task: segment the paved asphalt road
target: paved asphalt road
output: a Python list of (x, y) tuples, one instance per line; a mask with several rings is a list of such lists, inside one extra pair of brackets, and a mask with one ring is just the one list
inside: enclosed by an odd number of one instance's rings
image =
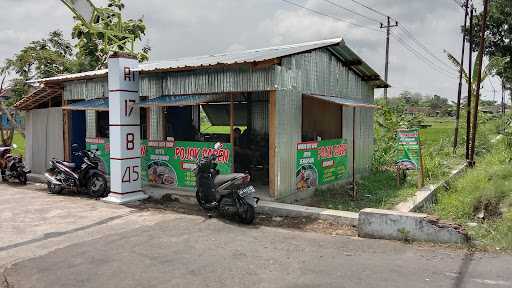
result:
[(410, 245), (390, 241), (372, 240), (258, 226), (246, 227), (223, 221), (165, 211), (147, 211), (112, 205), (84, 198), (46, 195), (41, 186), (31, 185), (30, 189), (0, 185), (0, 266), (3, 270), (0, 280), (0, 287), (149, 287), (409, 287), (512, 287), (512, 256), (476, 253), (450, 248)]

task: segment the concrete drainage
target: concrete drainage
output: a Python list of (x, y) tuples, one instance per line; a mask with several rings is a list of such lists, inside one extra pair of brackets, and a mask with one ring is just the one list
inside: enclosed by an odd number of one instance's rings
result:
[(443, 223), (438, 220), (426, 214), (376, 209), (362, 209), (359, 214), (358, 230), (360, 237), (407, 241), (421, 241), (437, 243), (449, 243), (462, 244), (467, 242), (468, 238), (463, 228), (457, 225)]

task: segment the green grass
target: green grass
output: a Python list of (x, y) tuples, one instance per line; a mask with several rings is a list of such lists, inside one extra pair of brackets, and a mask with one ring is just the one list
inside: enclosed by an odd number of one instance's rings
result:
[[(201, 133), (206, 134), (230, 134), (230, 126), (218, 126), (202, 125), (201, 128)], [(235, 128), (240, 128), (242, 132), (247, 128), (244, 126), (235, 126)]]
[[(375, 171), (371, 175), (361, 178), (361, 183), (358, 183), (358, 200), (353, 200), (351, 196), (351, 191), (340, 189), (318, 189), (310, 205), (332, 209), (352, 211), (358, 211), (365, 208), (374, 208), (391, 209), (399, 203), (413, 196), (417, 189), (416, 182), (417, 176), (417, 172), (409, 170), (406, 182), (399, 186), (396, 183), (396, 177), (394, 172), (390, 171)], [(438, 182), (449, 173), (451, 169), (462, 162), (460, 155), (453, 155), (451, 147), (454, 124), (454, 120), (450, 118), (427, 118), (426, 123), (433, 126), (421, 130), (421, 135), (423, 150), (424, 168), (425, 180), (426, 184), (430, 184)]]
[(434, 145), (439, 144), (443, 139), (447, 139), (453, 142), (453, 136), (455, 124), (455, 120), (452, 118), (434, 118), (430, 117), (425, 119), (425, 123), (433, 126), (425, 129), (421, 129), (420, 134), (423, 145), (427, 148)]
[(416, 191), (413, 177), (409, 177), (405, 184), (401, 186), (396, 186), (396, 177), (394, 173), (385, 171), (383, 172), (378, 172), (364, 178), (362, 182), (358, 183), (357, 187), (358, 199), (353, 201), (351, 194), (352, 190), (343, 188), (335, 189), (318, 189), (310, 205), (324, 208), (347, 211), (358, 211), (365, 208), (376, 208), (391, 209), (402, 201), (412, 196)]
[[(436, 204), (427, 211), (436, 215), (443, 219), (451, 220), (465, 226), (473, 238), (481, 242), (485, 246), (512, 250), (512, 166), (510, 162), (512, 151), (506, 148), (503, 138), (492, 147), (492, 152), (477, 159), (477, 166), (451, 184), (449, 188), (438, 195)], [(487, 220), (481, 221), (475, 217), (483, 208), (486, 212)], [(466, 225), (472, 222), (476, 222), (478, 226)], [(499, 217), (500, 211), (504, 213), (503, 217)]]
[(13, 149), (13, 154), (22, 155), (22, 157), (25, 153), (25, 139), (21, 133), (17, 132), (15, 132), (15, 134), (13, 138), (13, 144), (16, 144), (18, 147), (15, 149)]

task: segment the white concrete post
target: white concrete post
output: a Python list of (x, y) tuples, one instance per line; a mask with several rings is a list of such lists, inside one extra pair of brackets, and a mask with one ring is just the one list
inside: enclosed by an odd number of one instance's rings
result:
[(104, 201), (121, 204), (144, 199), (148, 197), (142, 191), (142, 183), (140, 143), (140, 111), (136, 104), (139, 102), (139, 73), (135, 71), (138, 66), (137, 59), (125, 55), (113, 54), (108, 60), (109, 115), (110, 133), (110, 155), (111, 183), (110, 194)]

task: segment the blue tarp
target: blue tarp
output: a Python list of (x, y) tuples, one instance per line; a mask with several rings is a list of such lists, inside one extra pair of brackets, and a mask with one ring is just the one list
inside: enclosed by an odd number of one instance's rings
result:
[(63, 107), (63, 109), (72, 110), (89, 110), (108, 111), (109, 107), (108, 98), (102, 98), (100, 99), (95, 99), (82, 101), (73, 103)]
[(209, 101), (214, 101), (223, 95), (183, 95), (181, 96), (162, 96), (155, 98), (146, 100), (139, 103), (138, 106), (144, 107), (153, 106), (186, 106), (195, 105), (208, 102)]

